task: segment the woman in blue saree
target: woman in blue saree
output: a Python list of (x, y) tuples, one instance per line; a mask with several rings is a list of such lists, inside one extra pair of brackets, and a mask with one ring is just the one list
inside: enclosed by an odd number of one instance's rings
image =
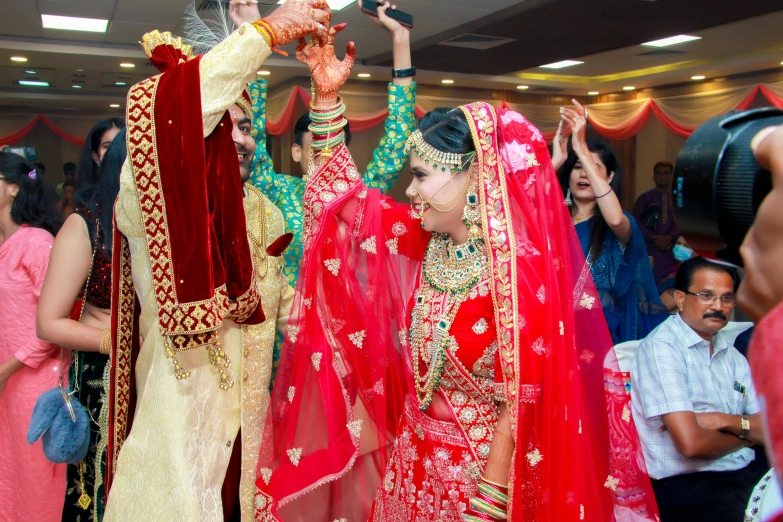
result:
[[(617, 159), (611, 148), (601, 142), (585, 140), (585, 132), (587, 124), (586, 110), (575, 101), (574, 106), (561, 108), (561, 123), (554, 141), (553, 160), (561, 186), (571, 210), (572, 219), (592, 277), (599, 294), (604, 314), (614, 343), (642, 339), (668, 316), (659, 296), (647, 254), (644, 238), (633, 217), (622, 209), (618, 196), (619, 182)], [(570, 130), (572, 150), (566, 153), (566, 136)]]

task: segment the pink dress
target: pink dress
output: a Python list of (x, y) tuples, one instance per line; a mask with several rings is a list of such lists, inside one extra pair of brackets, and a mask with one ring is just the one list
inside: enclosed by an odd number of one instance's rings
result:
[(44, 229), (23, 226), (0, 246), (0, 346), (0, 362), (8, 361), (13, 356), (26, 365), (9, 378), (0, 398), (0, 521), (34, 521), (39, 522), (60, 521), (66, 488), (66, 465), (51, 463), (45, 458), (40, 440), (31, 446), (27, 443), (26, 436), (33, 408), (39, 396), (45, 391), (57, 386), (59, 371), (59, 351), (55, 345), (39, 340), (36, 336), (36, 311), (54, 237)]

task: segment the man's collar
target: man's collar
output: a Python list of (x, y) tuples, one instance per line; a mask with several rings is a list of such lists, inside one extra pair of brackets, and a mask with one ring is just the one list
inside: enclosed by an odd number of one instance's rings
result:
[[(694, 330), (684, 322), (679, 312), (675, 315), (674, 320), (684, 335), (686, 342), (685, 348), (692, 348), (707, 342)], [(729, 346), (723, 334), (723, 328), (717, 332), (713, 338), (714, 353), (721, 351)]]

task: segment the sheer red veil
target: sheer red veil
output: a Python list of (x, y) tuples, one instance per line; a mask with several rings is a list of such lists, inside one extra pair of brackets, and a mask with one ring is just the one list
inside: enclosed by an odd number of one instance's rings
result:
[[(460, 107), (470, 126), (476, 151), (484, 240), (488, 245), (496, 328), (516, 449), (511, 468), (509, 520), (540, 521), (593, 520), (656, 520), (657, 511), (629, 407), (629, 396), (619, 370), (601, 308), (544, 141), (539, 131), (517, 113), (478, 103)], [(407, 209), (363, 185), (347, 149), (341, 148), (308, 184), (305, 196), (305, 253), (287, 337), (277, 375), (258, 467), (257, 520), (309, 521), (367, 520), (376, 490), (381, 486), (407, 394), (416, 402), (406, 342), (408, 303), (414, 291), (428, 237)]]

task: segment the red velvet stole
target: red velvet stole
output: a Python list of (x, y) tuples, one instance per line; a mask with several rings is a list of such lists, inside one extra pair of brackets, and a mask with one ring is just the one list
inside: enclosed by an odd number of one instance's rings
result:
[(198, 58), (178, 64), (162, 74), (139, 83), (130, 90), (128, 97), (128, 159), (132, 165), (153, 278), (161, 333), (172, 340), (174, 352), (214, 343), (216, 331), (227, 316), (253, 325), (264, 319), (254, 281), (253, 265), (247, 238), (238, 161), (231, 137), (232, 124), (227, 113), (207, 140), (203, 137)]

